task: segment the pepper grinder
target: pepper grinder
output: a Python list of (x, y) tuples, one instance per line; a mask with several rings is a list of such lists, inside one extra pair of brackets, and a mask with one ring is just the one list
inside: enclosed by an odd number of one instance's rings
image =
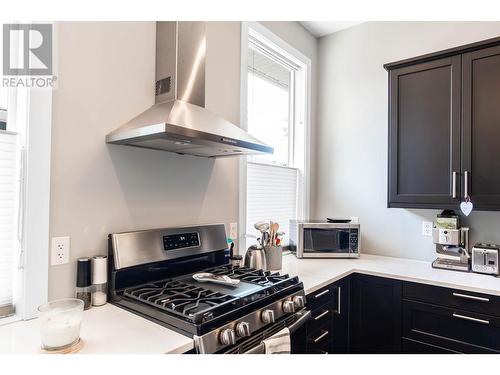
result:
[(77, 269), (76, 292), (76, 298), (82, 300), (84, 303), (84, 310), (90, 309), (91, 305), (91, 292), (92, 288), (91, 283), (91, 262), (90, 258), (77, 258)]

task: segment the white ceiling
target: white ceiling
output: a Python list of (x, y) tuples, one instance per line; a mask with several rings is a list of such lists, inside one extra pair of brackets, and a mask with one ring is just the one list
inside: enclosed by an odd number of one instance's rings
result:
[(301, 21), (300, 23), (309, 31), (316, 37), (321, 37), (362, 23), (364, 22), (358, 21)]

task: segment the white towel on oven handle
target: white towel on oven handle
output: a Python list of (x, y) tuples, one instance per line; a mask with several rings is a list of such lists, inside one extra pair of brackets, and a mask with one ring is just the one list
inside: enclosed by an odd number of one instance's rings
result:
[(263, 339), (263, 343), (265, 348), (265, 354), (290, 354), (291, 350), (291, 342), (290, 333), (289, 329), (285, 327), (281, 330), (272, 336), (264, 340)]

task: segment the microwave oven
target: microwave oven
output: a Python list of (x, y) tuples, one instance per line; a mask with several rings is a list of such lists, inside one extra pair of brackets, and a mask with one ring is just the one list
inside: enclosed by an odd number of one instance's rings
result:
[(360, 254), (360, 225), (349, 220), (339, 220), (335, 222), (315, 220), (306, 220), (302, 221), (290, 221), (290, 250), (295, 253), (298, 258), (359, 258)]

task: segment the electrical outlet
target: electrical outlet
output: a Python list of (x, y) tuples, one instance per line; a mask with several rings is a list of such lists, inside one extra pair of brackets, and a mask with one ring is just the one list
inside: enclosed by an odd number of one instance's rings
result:
[(432, 236), (433, 223), (431, 222), (424, 221), (423, 223), (422, 221), (422, 235), (425, 236)]
[(57, 265), (66, 264), (69, 262), (70, 242), (70, 237), (53, 237), (51, 243), (51, 265)]
[(237, 240), (238, 233), (238, 229), (237, 223), (230, 223), (229, 226), (229, 239), (230, 237), (233, 241), (236, 240)]

